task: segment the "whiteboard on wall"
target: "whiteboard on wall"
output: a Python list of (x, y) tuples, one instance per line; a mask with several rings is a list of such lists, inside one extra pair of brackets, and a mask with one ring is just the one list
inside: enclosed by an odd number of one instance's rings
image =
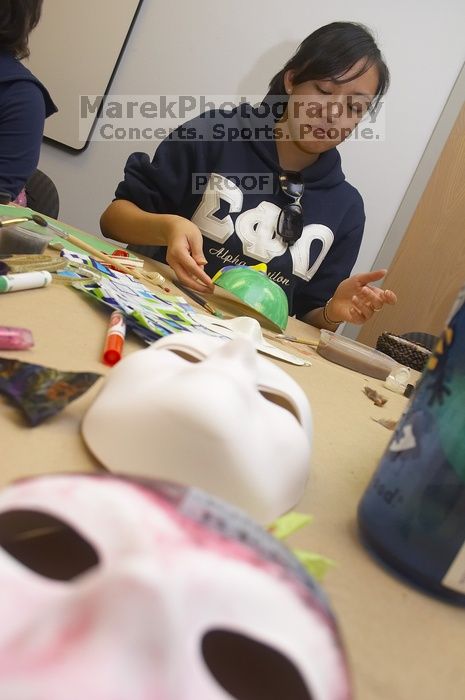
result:
[[(143, 0), (45, 0), (40, 23), (30, 36), (30, 57), (25, 64), (46, 86), (60, 111), (46, 120), (45, 137), (75, 150), (82, 150), (88, 143), (94, 120), (80, 121), (80, 95), (102, 96), (106, 94)], [(102, 99), (91, 102), (96, 105), (95, 117)]]

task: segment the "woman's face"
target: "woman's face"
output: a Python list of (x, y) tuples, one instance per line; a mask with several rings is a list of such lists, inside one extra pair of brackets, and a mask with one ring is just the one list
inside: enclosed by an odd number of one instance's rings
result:
[(309, 154), (318, 154), (333, 148), (346, 139), (364, 116), (376, 93), (379, 77), (378, 70), (374, 65), (361, 75), (352, 79), (363, 67), (366, 59), (360, 59), (344, 76), (345, 83), (338, 83), (331, 80), (311, 80), (297, 84), (293, 84), (293, 71), (287, 71), (284, 78), (286, 92), (290, 95), (286, 114), (289, 137), (299, 149)]

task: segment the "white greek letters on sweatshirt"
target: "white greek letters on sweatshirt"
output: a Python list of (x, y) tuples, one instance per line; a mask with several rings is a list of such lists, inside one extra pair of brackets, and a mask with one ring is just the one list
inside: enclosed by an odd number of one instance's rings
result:
[[(243, 193), (235, 183), (221, 175), (212, 173), (208, 184), (192, 220), (206, 237), (221, 244), (225, 243), (235, 232), (241, 241), (244, 255), (265, 263), (286, 253), (287, 245), (276, 232), (277, 221), (281, 210), (275, 203), (264, 200), (256, 207), (241, 213), (243, 202)], [(292, 274), (306, 281), (312, 280), (333, 244), (334, 235), (330, 228), (322, 224), (309, 224), (304, 227), (301, 238), (289, 248), (292, 261)], [(215, 216), (220, 209), (221, 201), (229, 203), (230, 213), (239, 213), (235, 225), (230, 215), (220, 219)], [(315, 261), (310, 267), (310, 252), (313, 241), (321, 242), (321, 249)]]

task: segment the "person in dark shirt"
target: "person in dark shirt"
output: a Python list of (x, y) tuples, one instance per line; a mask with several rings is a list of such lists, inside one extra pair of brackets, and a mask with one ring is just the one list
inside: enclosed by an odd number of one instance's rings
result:
[[(101, 217), (102, 234), (135, 245), (163, 246), (152, 250), (153, 257), (169, 264), (181, 282), (198, 291), (211, 291), (211, 276), (226, 265), (252, 265), (266, 262), (268, 275), (281, 286), (288, 298), (290, 314), (315, 326), (334, 330), (340, 322), (363, 323), (384, 305), (397, 302), (394, 292), (370, 286), (385, 276), (385, 269), (350, 277), (361, 243), (365, 220), (363, 201), (358, 191), (345, 180), (337, 145), (346, 139), (367, 112), (375, 109), (389, 84), (389, 73), (374, 39), (364, 26), (338, 21), (319, 29), (305, 39), (295, 54), (271, 81), (268, 93), (260, 105), (241, 104), (233, 110), (212, 110), (178, 127), (160, 145), (152, 161), (146, 153), (132, 153), (127, 162), (124, 179), (118, 186), (114, 200)], [(267, 176), (267, 190), (260, 186), (258, 175)], [(259, 186), (246, 186), (255, 177)], [(196, 185), (204, 179), (203, 188)]]
[(0, 5), (0, 191), (21, 204), (26, 204), (24, 192), (25, 183), (37, 168), (43, 134), (45, 118), (58, 111), (47, 90), (41, 83), (20, 61), (29, 55), (28, 42), (29, 34), (39, 22), (43, 0), (1, 0)]

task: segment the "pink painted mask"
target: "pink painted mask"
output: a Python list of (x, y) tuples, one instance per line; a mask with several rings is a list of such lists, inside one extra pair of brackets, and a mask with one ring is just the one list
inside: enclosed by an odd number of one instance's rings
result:
[(351, 700), (345, 661), (335, 623), (323, 595), (287, 549), (241, 513), (198, 491), (169, 483), (131, 480), (107, 476), (61, 475), (25, 480), (0, 491), (0, 698), (11, 700)]

